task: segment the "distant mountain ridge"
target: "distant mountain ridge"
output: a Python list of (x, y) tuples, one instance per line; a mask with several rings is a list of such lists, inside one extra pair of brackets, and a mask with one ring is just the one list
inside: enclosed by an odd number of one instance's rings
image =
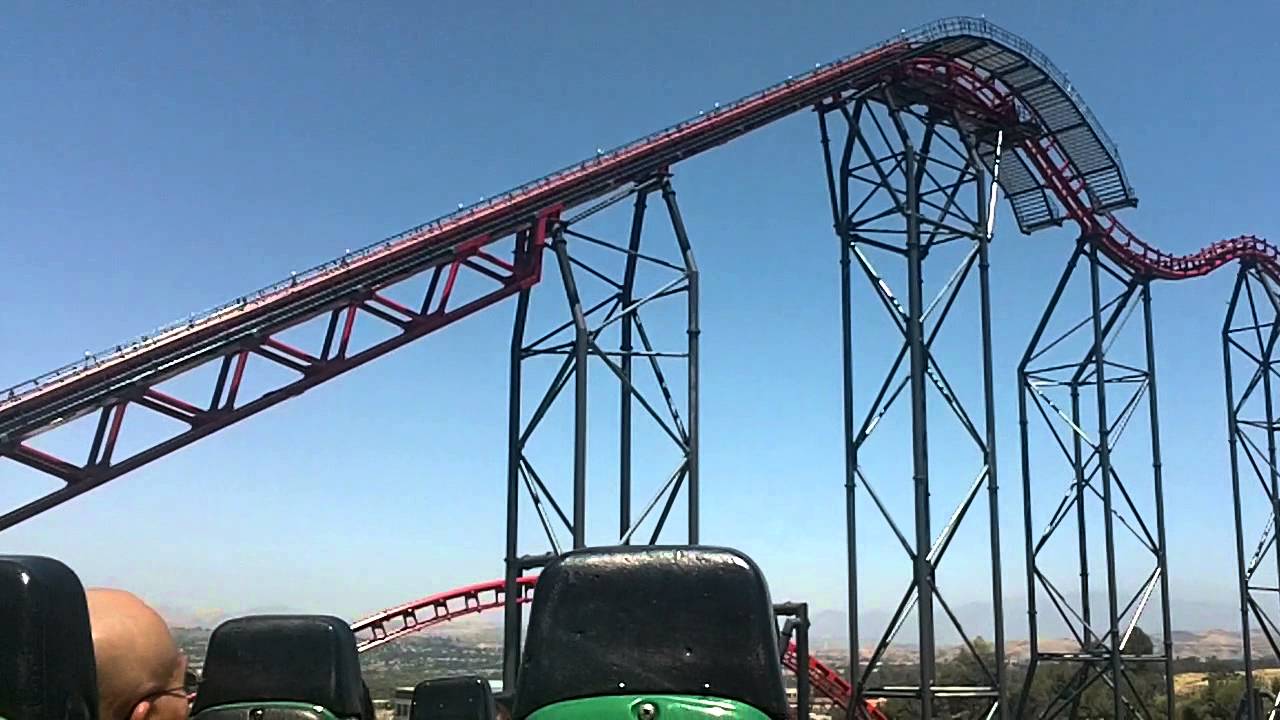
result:
[(177, 608), (162, 605), (155, 608), (170, 626), (184, 628), (213, 628), (225, 620), (245, 615), (274, 614), (296, 614), (302, 612), (296, 608), (285, 605), (273, 605), (253, 607), (235, 611), (231, 611), (218, 608)]
[[(1238, 620), (1238, 613), (1227, 604), (1187, 603), (1178, 605), (1179, 612), (1174, 616), (1175, 627), (1183, 628), (1172, 632), (1177, 657), (1236, 658), (1242, 654), (1238, 630), (1230, 629)], [(444, 623), (422, 632), (480, 646), (500, 643), (502, 614), (494, 612)], [(213, 628), (228, 618), (249, 614), (298, 613), (298, 609), (284, 604), (249, 608), (235, 612), (218, 609), (157, 608), (170, 624), (177, 628)], [(847, 613), (837, 610), (820, 610), (812, 614), (810, 638), (815, 651), (843, 655), (847, 642)], [(1005, 608), (1008, 655), (1012, 658), (1025, 657), (1029, 651), (1025, 627), (1026, 609), (1024, 600), (1009, 601)], [(952, 607), (971, 638), (980, 636), (990, 640), (992, 623), (989, 604), (966, 603)], [(1052, 608), (1040, 609), (1047, 619), (1041, 628), (1043, 649), (1070, 650), (1074, 644), (1065, 625), (1053, 621)], [(860, 618), (861, 640), (864, 654), (870, 651), (890, 618), (887, 610), (864, 612)], [(907, 659), (916, 653), (915, 618), (913, 614), (904, 625), (893, 646), (893, 656)], [(940, 611), (935, 618), (939, 646), (944, 649), (957, 647), (963, 641)], [(1154, 639), (1160, 636), (1158, 606), (1149, 609), (1141, 625)], [(1263, 635), (1256, 632), (1252, 647), (1256, 656), (1270, 652)]]
[[(1175, 643), (1179, 633), (1198, 634), (1232, 632), (1239, 624), (1239, 611), (1233, 604), (1227, 603), (1189, 601), (1176, 603), (1172, 616)], [(811, 615), (811, 639), (818, 644), (847, 643), (847, 614), (840, 610), (821, 610)], [(952, 608), (969, 637), (992, 638), (993, 619), (989, 603), (972, 602), (953, 604)], [(1010, 641), (1027, 639), (1027, 605), (1024, 597), (1012, 597), (1005, 600), (1004, 611), (1006, 638)], [(890, 610), (877, 608), (862, 612), (858, 618), (863, 643), (875, 643), (890, 620)], [(1070, 637), (1070, 631), (1051, 604), (1042, 601), (1038, 609), (1040, 616), (1040, 633), (1042, 637)], [(959, 644), (962, 640), (940, 607), (935, 612), (935, 624), (938, 642), (943, 645)], [(1139, 625), (1152, 637), (1161, 635), (1160, 607), (1152, 602)], [(912, 614), (900, 630), (897, 644), (914, 644), (916, 640), (916, 616)], [(1106, 599), (1098, 595), (1093, 602), (1095, 617), (1105, 617)]]

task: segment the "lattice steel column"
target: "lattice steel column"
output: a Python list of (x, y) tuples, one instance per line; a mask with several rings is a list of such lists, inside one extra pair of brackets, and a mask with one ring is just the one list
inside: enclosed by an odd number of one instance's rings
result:
[[(698, 271), (669, 175), (662, 174), (623, 188), (573, 216), (558, 219), (549, 230), (559, 283), (549, 279), (542, 284), (560, 285), (563, 301), (535, 316), (529, 290), (519, 295), (511, 345), (506, 548), (506, 582), (513, 589), (521, 573), (568, 549), (597, 544), (658, 543), (679, 497), (686, 499), (687, 543), (698, 543)], [(591, 430), (600, 430), (610, 417), (617, 417), (617, 476), (619, 528), (593, 543), (588, 533), (588, 489), (604, 481), (588, 450)], [(512, 602), (505, 607), (504, 686), (514, 688), (520, 656), (521, 608)], [(522, 553), (519, 520), (524, 500), (534, 511), (547, 542), (539, 554)], [(571, 433), (549, 419), (560, 397), (572, 396)], [(621, 208), (631, 202), (630, 225), (624, 232), (610, 225), (610, 209)], [(619, 406), (605, 414), (594, 388), (610, 384)], [(529, 371), (555, 369), (532, 396)], [(644, 466), (634, 467), (636, 440), (644, 440)], [(649, 499), (633, 514), (633, 492), (642, 489)], [(668, 337), (674, 315), (683, 320), (680, 338)], [(541, 435), (553, 441), (539, 453), (531, 444)], [(661, 209), (665, 224), (646, 217), (655, 206)], [(664, 474), (632, 487), (637, 475), (642, 479), (656, 471)], [(571, 438), (569, 459), (561, 457), (565, 437)], [(663, 319), (649, 326), (643, 318), (658, 315)], [(529, 325), (543, 325), (545, 331), (529, 332)]]
[[(1260, 701), (1247, 702), (1258, 695), (1254, 676), (1253, 635), (1255, 621), (1273, 658), (1280, 659), (1280, 629), (1273, 613), (1280, 596), (1280, 552), (1277, 548), (1277, 523), (1280, 519), (1280, 471), (1277, 466), (1276, 391), (1280, 386), (1276, 380), (1275, 349), (1280, 327), (1276, 320), (1280, 305), (1274, 281), (1246, 264), (1238, 273), (1223, 328), (1223, 345), (1236, 543), (1243, 654), (1245, 659), (1246, 701), (1242, 703), (1241, 716), (1253, 720), (1277, 715), (1276, 701), (1270, 699), (1264, 712)], [(1233, 370), (1244, 369), (1241, 383), (1234, 380)]]
[[(977, 128), (948, 111), (909, 104), (883, 89), (821, 105), (819, 119), (835, 227), (841, 246), (851, 682), (856, 709), (869, 697), (916, 703), (921, 718), (963, 713), (980, 717), (1003, 716), (1004, 659), (987, 250), (991, 236), (994, 186), (975, 150), (976, 138), (997, 146), (1002, 136), (998, 128)], [(993, 644), (982, 650), (959, 620), (936, 573), (960, 529), (983, 521), (964, 522), (984, 491), (989, 506), (981, 539), (988, 557)], [(861, 662), (859, 614), (863, 589), (885, 585), (882, 580), (859, 573), (859, 538), (879, 547), (887, 534), (912, 562), (913, 574), (866, 664)], [(870, 360), (878, 349), (888, 370), (860, 408), (855, 402), (864, 387), (854, 381), (854, 312), (864, 307), (854, 298), (855, 274), (860, 275), (904, 340), (898, 348), (869, 346), (857, 357)], [(970, 321), (963, 338), (982, 372), (980, 392), (967, 400), (957, 393), (932, 347), (949, 318), (969, 314), (949, 324), (958, 328)], [(902, 461), (893, 451), (894, 430), (883, 430), (887, 412), (906, 404), (910, 423), (899, 430), (908, 437), (911, 456), (909, 525), (904, 530), (883, 491), (894, 488), (891, 468)], [(921, 662), (917, 684), (891, 685), (880, 680), (885, 657), (914, 609)], [(974, 675), (944, 686), (937, 683), (937, 620), (957, 636)], [(956, 438), (943, 463), (930, 460), (930, 435), (949, 436)], [(880, 521), (871, 532), (859, 528), (859, 498), (869, 500)], [(938, 494), (958, 491), (956, 505), (945, 507), (947, 521), (934, 526)], [(905, 307), (893, 287), (883, 266), (905, 279)], [(828, 125), (835, 122), (844, 138), (838, 150), (831, 147)], [(964, 297), (977, 313), (955, 312)], [(968, 452), (975, 463), (958, 473)], [(869, 442), (878, 427), (880, 444)]]
[[(1163, 499), (1149, 279), (1135, 276), (1103, 255), (1101, 238), (1085, 237), (1078, 242), (1019, 365), (1019, 403), (1031, 660), (1019, 704), (1018, 717), (1078, 717), (1082, 709), (1111, 712), (1113, 717), (1155, 717), (1157, 712), (1172, 712), (1172, 650)], [(1039, 644), (1044, 628), (1053, 627), (1037, 607), (1045, 597), (1079, 648), (1070, 652), (1045, 651)], [(1159, 604), (1162, 647), (1140, 648), (1129, 644), (1153, 599)], [(1034, 496), (1048, 481), (1065, 474), (1069, 485), (1038, 529)], [(1117, 454), (1117, 445), (1129, 428), (1145, 426), (1146, 442), (1128, 444)], [(1105, 604), (1101, 613), (1094, 607), (1095, 577), (1101, 571)], [(1033, 696), (1032, 688), (1049, 687), (1051, 699), (1040, 704)], [(1062, 589), (1068, 569), (1078, 580), (1078, 589)], [(1057, 472), (1049, 472), (1045, 454), (1062, 458)], [(1143, 697), (1164, 695), (1164, 707), (1149, 707)], [(1123, 334), (1133, 316), (1139, 316), (1139, 331)]]
[(809, 631), (811, 627), (807, 603), (784, 602), (775, 604), (774, 608), (775, 614), (778, 618), (787, 617), (780, 630), (779, 647), (782, 652), (782, 662), (786, 667), (789, 654), (794, 654), (797, 696), (795, 720), (810, 720), (812, 699), (811, 694)]

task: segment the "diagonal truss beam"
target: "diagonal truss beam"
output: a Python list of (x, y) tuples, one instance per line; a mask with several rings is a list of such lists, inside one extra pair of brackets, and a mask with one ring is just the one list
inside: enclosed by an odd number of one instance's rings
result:
[[(1272, 658), (1280, 659), (1280, 631), (1272, 609), (1280, 595), (1280, 588), (1259, 578), (1259, 573), (1276, 572), (1280, 578), (1280, 551), (1276, 544), (1277, 521), (1280, 517), (1280, 467), (1277, 463), (1276, 391), (1280, 386), (1274, 382), (1276, 345), (1280, 335), (1280, 307), (1273, 279), (1246, 263), (1237, 274), (1222, 331), (1228, 431), (1242, 644), (1246, 689), (1238, 716), (1250, 720), (1275, 716), (1265, 714), (1255, 673), (1254, 628), (1258, 629)], [(1238, 369), (1246, 370), (1248, 381), (1237, 385), (1233, 374)], [(1243, 454), (1248, 464), (1246, 471), (1238, 458)], [(1251, 556), (1246, 553), (1249, 546), (1254, 546)]]
[[(1104, 688), (1115, 717), (1151, 718), (1154, 712), (1137, 693), (1130, 671), (1135, 664), (1159, 667), (1163, 675), (1164, 709), (1173, 712), (1172, 649), (1162, 477), (1149, 277), (1136, 275), (1103, 256), (1100, 238), (1085, 234), (1070, 257), (1018, 367), (1027, 584), (1032, 660), (1019, 698), (1018, 717), (1052, 718), (1078, 715), (1083, 694), (1092, 687)], [(1071, 481), (1040, 530), (1036, 530), (1032, 455), (1033, 418), (1040, 418), (1035, 430), (1051, 439), (1054, 457), (1066, 463)], [(1047, 598), (1055, 614), (1069, 629), (1079, 648), (1071, 653), (1044, 651), (1039, 644), (1044, 619), (1037, 606), (1039, 598)], [(1155, 599), (1160, 611), (1162, 646), (1145, 655), (1132, 654), (1127, 646)], [(1052, 700), (1042, 705), (1033, 705), (1031, 687), (1048, 681), (1038, 672), (1050, 663), (1083, 663), (1066, 683), (1052, 689)], [(1129, 449), (1150, 457), (1150, 468), (1117, 469), (1113, 451), (1136, 418), (1149, 434), (1128, 443)], [(1062, 555), (1048, 552), (1054, 538), (1068, 535), (1075, 532), (1072, 565), (1079, 586), (1067, 593), (1052, 578), (1062, 571)], [(1135, 343), (1117, 343), (1133, 318), (1141, 318), (1141, 334)], [(1105, 594), (1105, 612), (1095, 613), (1093, 593), (1099, 572)], [(1121, 549), (1116, 539), (1125, 530), (1136, 542), (1136, 550)], [(1127, 567), (1149, 568), (1140, 579), (1120, 566), (1123, 551)], [(1094, 567), (1091, 558), (1100, 549), (1103, 567)], [(1066, 330), (1054, 334), (1048, 328), (1066, 321)], [(1126, 362), (1117, 356), (1136, 353), (1137, 359)], [(1054, 398), (1054, 393), (1068, 393), (1067, 403)], [(1100, 519), (1102, 533), (1090, 531)], [(1123, 403), (1108, 403), (1119, 394)]]
[[(625, 186), (570, 217), (559, 217), (548, 228), (548, 240), (562, 292), (560, 304), (535, 315), (527, 291), (518, 298), (512, 337), (508, 439), (507, 582), (513, 590), (531, 557), (546, 558), (548, 553), (523, 554), (519, 519), (526, 497), (534, 511), (550, 555), (588, 546), (588, 488), (601, 480), (589, 478), (588, 419), (601, 415), (591, 388), (612, 385), (618, 401), (617, 483), (618, 513), (616, 536), (610, 531), (610, 542), (656, 544), (662, 537), (679, 499), (685, 499), (688, 543), (699, 541), (698, 382), (699, 327), (698, 270), (669, 174), (664, 171)], [(646, 425), (662, 438), (675, 459), (660, 478), (637, 484), (635, 437)], [(538, 437), (554, 438), (556, 449), (565, 447), (562, 436), (544, 427), (544, 421), (561, 400), (571, 404), (572, 431), (567, 461), (537, 450)], [(511, 603), (505, 607), (504, 682), (514, 687), (520, 657), (521, 607)], [(681, 309), (686, 320), (679, 341), (646, 324), (645, 315), (665, 305)], [(593, 221), (630, 205), (630, 227), (620, 239), (593, 229)], [(531, 385), (529, 372), (550, 360), (554, 369), (546, 385)], [(537, 390), (531, 413), (525, 414), (526, 392)], [(638, 509), (632, 505), (638, 491), (648, 498)], [(530, 332), (531, 323), (550, 325), (546, 331)], [(646, 443), (646, 458), (656, 451)], [(661, 229), (670, 239), (653, 236)]]
[[(846, 474), (846, 511), (849, 563), (850, 681), (857, 699), (879, 698), (912, 703), (922, 718), (960, 711), (1004, 718), (1005, 667), (997, 499), (988, 253), (995, 185), (976, 151), (976, 134), (986, 132), (998, 143), (999, 130), (978, 128), (968, 120), (917, 105), (886, 90), (843, 98), (817, 109), (832, 214), (841, 251)], [(865, 663), (860, 658), (859, 598), (862, 585), (871, 581), (858, 572), (859, 523), (858, 498), (865, 495), (913, 565), (913, 577)], [(969, 515), (986, 489), (987, 523), (993, 575), (990, 579), (995, 640), (992, 650), (980, 650), (949, 604), (947, 590), (938, 586), (937, 571), (960, 526), (980, 522)], [(871, 402), (859, 410), (853, 372), (854, 288), (857, 277), (864, 279), (872, 296), (901, 334), (902, 344), (889, 350), (887, 372), (867, 396)], [(905, 407), (910, 421), (912, 508), (905, 518), (895, 517), (864, 463), (878, 448), (876, 431), (894, 407)], [(980, 459), (972, 478), (940, 529), (934, 528), (929, 449), (930, 429), (955, 428)], [(966, 403), (955, 390), (932, 346), (964, 303), (978, 308), (977, 358), (983, 372), (983, 397), (979, 403)], [(914, 611), (920, 652), (920, 680), (911, 686), (873, 686), (888, 651)], [(977, 669), (974, 678), (944, 689), (936, 684), (937, 619), (953, 627)], [(942, 247), (964, 244), (940, 282), (927, 298), (925, 276), (943, 270)], [(881, 266), (905, 269), (905, 291), (899, 295)], [(837, 125), (844, 141), (833, 146), (830, 125)], [(929, 413), (933, 399), (941, 400), (944, 413)]]
[[(322, 298), (306, 311), (265, 317), (230, 340), (223, 338), (208, 347), (197, 346), (170, 361), (162, 373), (146, 373), (116, 384), (99, 405), (84, 412), (97, 415), (96, 429), (78, 456), (58, 455), (36, 447), (37, 436), (23, 433), (0, 438), (0, 458), (7, 458), (57, 478), (63, 485), (0, 516), (0, 531), (258, 413), (511, 296), (527, 292), (541, 277), (541, 255), (560, 208), (542, 210), (512, 236), (511, 261), (496, 256), (494, 244), (500, 239), (483, 235), (405, 264), (397, 271), (387, 271), (378, 283), (351, 287)], [(149, 413), (177, 421), (180, 429), (164, 438), (147, 442), (129, 453), (121, 453), (133, 421)], [(430, 279), (420, 301), (414, 309), (392, 298), (390, 293), (425, 275)], [(312, 348), (286, 339), (286, 332), (312, 325), (325, 330)], [(390, 337), (363, 344), (356, 330), (370, 324), (392, 330)], [(189, 388), (204, 383), (200, 374), (207, 367), (214, 380), (197, 394)], [(285, 380), (256, 368), (274, 366), (289, 371)], [(187, 396), (164, 388), (173, 381), (182, 383)], [(247, 387), (268, 386), (247, 397)], [(39, 428), (57, 433), (60, 424)], [(252, 309), (246, 299), (241, 310)]]

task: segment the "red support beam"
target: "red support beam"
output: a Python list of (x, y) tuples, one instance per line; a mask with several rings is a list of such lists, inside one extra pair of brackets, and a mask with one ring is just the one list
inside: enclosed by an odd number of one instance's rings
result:
[[(0, 444), (0, 458), (6, 457), (62, 480), (65, 486), (0, 517), (1, 530), (244, 419), (389, 352), (499, 302), (536, 282), (547, 229), (557, 216), (558, 207), (540, 213), (533, 223), (532, 240), (515, 248), (516, 261), (505, 274), (476, 273), (476, 277), (490, 284), (489, 291), (468, 291), (467, 300), (448, 309), (446, 303), (457, 295), (456, 282), (462, 271), (470, 272), (467, 256), (445, 258), (451, 277), (440, 298), (441, 305), (429, 315), (419, 314), (385, 296), (386, 285), (366, 293), (367, 298), (407, 318), (395, 318), (399, 333), (359, 349), (353, 349), (356, 316), (362, 312), (382, 316), (388, 313), (362, 304), (347, 304), (293, 318), (259, 331), (256, 342), (242, 341), (223, 348), (219, 356), (195, 358), (176, 370), (150, 376), (129, 386), (114, 388), (105, 406), (88, 410), (102, 413), (83, 466), (36, 449), (21, 440)], [(119, 440), (125, 429), (125, 410), (131, 402), (142, 409), (184, 422), (188, 428), (171, 437), (153, 443), (126, 458), (115, 458)], [(328, 313), (330, 327), (336, 328), (338, 315), (346, 313), (336, 355), (328, 358), (324, 348), (314, 353), (279, 339), (283, 332), (311, 320), (325, 317)], [(212, 392), (211, 411), (203, 409), (154, 387), (212, 362), (220, 364)], [(271, 387), (246, 402), (241, 398), (247, 377), (253, 372), (247, 361), (251, 352), (297, 372), (299, 376)], [(458, 247), (474, 255), (491, 242), (487, 236)], [(131, 397), (132, 401), (114, 402), (110, 397)], [(416, 275), (442, 266), (422, 267)], [(326, 333), (324, 345), (331, 345), (333, 337)]]

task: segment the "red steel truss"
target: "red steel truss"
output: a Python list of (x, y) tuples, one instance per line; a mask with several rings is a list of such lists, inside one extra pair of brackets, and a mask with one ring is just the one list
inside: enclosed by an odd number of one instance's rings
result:
[[(230, 311), (237, 326), (216, 337), (217, 322), (206, 328), (174, 331), (179, 337), (155, 340), (155, 347), (130, 356), (127, 351), (93, 369), (23, 396), (0, 411), (2, 418), (44, 426), (23, 432), (24, 436), (88, 413), (97, 413), (97, 426), (83, 463), (52, 455), (22, 441), (0, 443), (0, 455), (62, 479), (64, 487), (0, 517), (0, 528), (10, 526), (370, 361), (532, 286), (539, 279), (547, 226), (555, 217), (554, 209), (537, 216), (530, 229), (515, 233), (514, 262), (494, 256), (491, 235), (476, 236), (441, 253), (380, 272), (377, 284), (360, 284), (333, 294), (325, 289), (342, 284), (341, 273), (365, 274), (370, 257), (339, 264), (346, 269), (299, 284), (308, 291), (325, 295), (317, 303), (279, 318), (270, 316), (272, 301), (245, 301), (242, 309)], [(152, 412), (177, 420), (185, 426), (179, 433), (123, 459), (115, 452), (128, 410), (133, 413)], [(292, 371), (290, 379), (252, 398), (241, 394), (252, 356)], [(217, 365), (216, 378), (203, 398), (178, 398), (156, 385), (210, 364)], [(327, 320), (326, 330), (318, 347), (299, 347), (280, 338), (286, 331), (322, 317)], [(391, 298), (387, 291), (429, 273), (428, 287), (420, 302), (411, 307)], [(379, 323), (394, 330), (390, 337), (363, 347), (353, 344), (353, 331), (367, 323)], [(481, 280), (489, 289), (465, 294), (458, 289), (463, 275)], [(175, 360), (160, 352), (183, 337)], [(103, 388), (90, 387), (81, 401), (76, 388), (101, 381)], [(151, 367), (138, 367), (150, 353), (161, 356)]]
[[(458, 588), (428, 596), (405, 604), (387, 609), (351, 624), (356, 634), (359, 652), (363, 652), (440, 624), (478, 613), (506, 606), (505, 580), (500, 579)], [(523, 604), (530, 602), (538, 576), (523, 576), (516, 581), (521, 593), (517, 602)]]

